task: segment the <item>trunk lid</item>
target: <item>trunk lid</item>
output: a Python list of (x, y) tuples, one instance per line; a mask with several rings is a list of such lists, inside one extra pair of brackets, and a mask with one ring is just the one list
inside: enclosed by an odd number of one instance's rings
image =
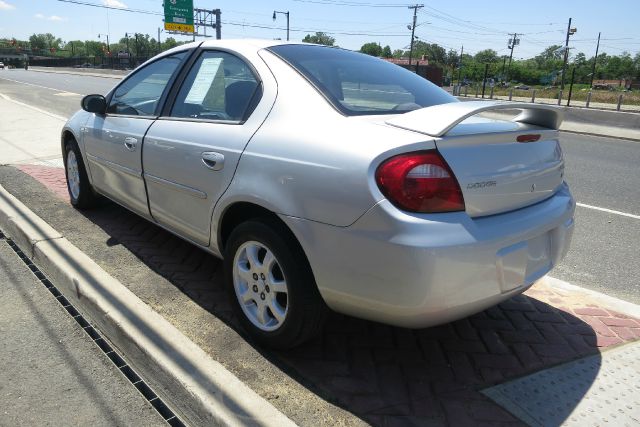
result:
[[(459, 182), (464, 198), (466, 212), (473, 217), (477, 217), (501, 213), (525, 207), (551, 197), (563, 183), (564, 161), (558, 139), (559, 135), (557, 129), (561, 118), (554, 118), (551, 110), (544, 108), (544, 120), (535, 120), (535, 113), (527, 112), (528, 122), (515, 121), (523, 117), (524, 112), (514, 119), (494, 112), (487, 112), (486, 103), (478, 102), (474, 104), (485, 104), (480, 112), (497, 118), (480, 117), (469, 114), (451, 119), (452, 123), (440, 122), (440, 136), (435, 141), (437, 148), (450, 167)], [(403, 117), (402, 128), (422, 133), (434, 129), (432, 124), (423, 125), (430, 115), (416, 115), (412, 118)], [(536, 142), (518, 142), (518, 136), (541, 135)], [(393, 118), (386, 123), (394, 125)], [(500, 109), (505, 110), (500, 103)]]

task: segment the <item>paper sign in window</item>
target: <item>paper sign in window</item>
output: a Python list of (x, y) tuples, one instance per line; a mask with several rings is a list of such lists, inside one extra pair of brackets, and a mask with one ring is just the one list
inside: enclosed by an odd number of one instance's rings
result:
[[(224, 88), (224, 78), (223, 67), (221, 67), (223, 59), (221, 58), (204, 58), (201, 64), (200, 68), (191, 88), (185, 100), (185, 103), (196, 104), (203, 104), (206, 97), (211, 98), (210, 90), (214, 88), (214, 82), (222, 82), (222, 88)], [(219, 96), (224, 96), (224, 89)], [(224, 98), (222, 98), (223, 104), (224, 106)]]

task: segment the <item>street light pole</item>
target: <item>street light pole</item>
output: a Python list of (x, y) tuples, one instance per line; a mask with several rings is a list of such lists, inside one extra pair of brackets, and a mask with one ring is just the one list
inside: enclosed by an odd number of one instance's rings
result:
[(287, 25), (287, 36), (286, 40), (289, 41), (289, 36), (290, 28), (289, 23), (290, 15), (289, 11), (283, 12), (285, 11), (275, 11), (274, 9), (273, 15), (273, 19), (275, 22), (276, 18), (276, 14), (282, 14), (286, 15)]
[(110, 55), (110, 48), (109, 35), (107, 34), (98, 33), (98, 38), (101, 38), (101, 36), (105, 36), (106, 38), (106, 43), (107, 51)]

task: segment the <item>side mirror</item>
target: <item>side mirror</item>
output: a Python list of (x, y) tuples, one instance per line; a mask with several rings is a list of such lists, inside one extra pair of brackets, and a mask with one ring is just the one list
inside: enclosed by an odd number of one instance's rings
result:
[(101, 114), (105, 114), (107, 107), (106, 100), (104, 96), (97, 94), (92, 94), (84, 97), (81, 101), (81, 105), (82, 109), (88, 112), (92, 113)]

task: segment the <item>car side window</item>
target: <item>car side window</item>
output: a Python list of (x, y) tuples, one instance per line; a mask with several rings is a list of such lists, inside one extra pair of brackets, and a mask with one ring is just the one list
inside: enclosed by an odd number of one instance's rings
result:
[(259, 83), (249, 66), (242, 59), (224, 52), (204, 51), (192, 67), (179, 92), (170, 114), (173, 117), (212, 120), (221, 120), (240, 121), (246, 118), (252, 105), (256, 105), (252, 101), (260, 87)]
[(159, 101), (166, 88), (169, 81), (178, 68), (181, 62), (186, 56), (188, 52), (184, 51), (174, 55), (160, 59), (146, 66), (138, 71), (117, 87), (110, 101), (107, 111), (110, 114), (153, 116), (158, 106)]

